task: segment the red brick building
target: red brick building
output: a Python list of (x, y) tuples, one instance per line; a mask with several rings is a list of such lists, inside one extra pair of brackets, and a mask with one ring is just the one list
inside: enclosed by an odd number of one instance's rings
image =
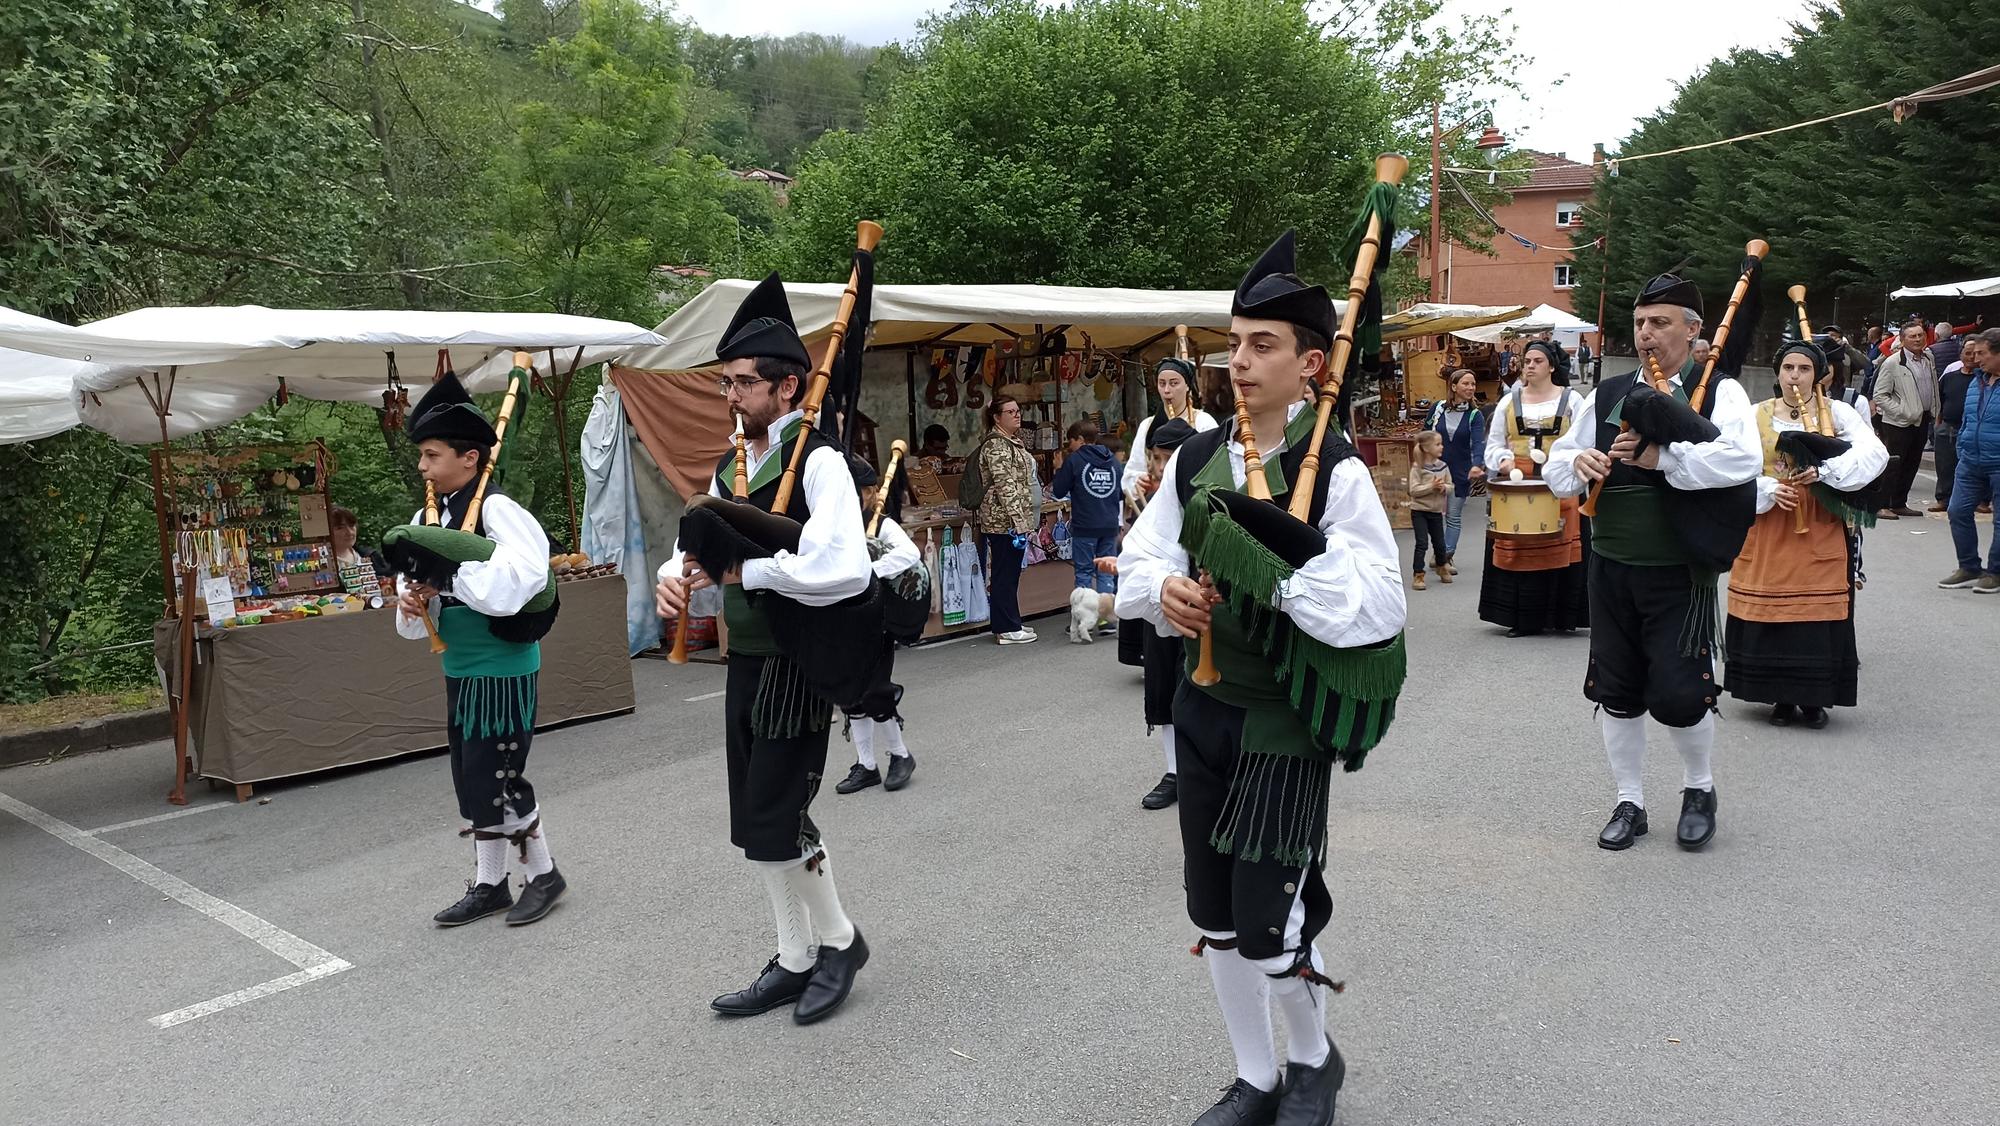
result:
[[(1439, 256), (1442, 300), (1453, 303), (1485, 305), (1517, 304), (1531, 308), (1544, 303), (1594, 321), (1597, 310), (1574, 310), (1570, 295), (1574, 280), (1570, 256), (1561, 250), (1582, 238), (1582, 209), (1592, 196), (1593, 167), (1541, 152), (1530, 152), (1536, 164), (1526, 182), (1512, 186), (1512, 202), (1493, 210), (1494, 219), (1506, 230), (1545, 247), (1534, 251), (1502, 233), (1492, 236), (1493, 256), (1446, 242)], [(1427, 250), (1422, 254), (1427, 276), (1429, 258)]]

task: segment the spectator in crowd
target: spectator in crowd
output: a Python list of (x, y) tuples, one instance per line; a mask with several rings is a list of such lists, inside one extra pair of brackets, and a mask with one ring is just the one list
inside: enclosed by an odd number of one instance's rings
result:
[(988, 560), (991, 630), (1000, 644), (1025, 644), (1039, 640), (1035, 632), (1024, 625), (1019, 608), (1018, 590), (1028, 537), (1039, 528), (1039, 483), (1034, 462), (1020, 438), (1022, 423), (1020, 403), (1004, 393), (995, 397), (984, 410), (990, 434), (977, 451), (983, 494), (975, 519)]
[(1416, 590), (1426, 590), (1424, 559), (1427, 551), (1432, 555), (1437, 577), (1441, 583), (1452, 583), (1452, 573), (1447, 570), (1447, 555), (1444, 549), (1446, 499), (1453, 491), (1454, 475), (1444, 459), (1444, 435), (1428, 429), (1417, 436), (1408, 485), (1415, 547), (1412, 568), (1412, 587)]
[(1826, 350), (1832, 375), (1832, 391), (1835, 396), (1852, 405), (1869, 368), (1868, 358), (1848, 342), (1845, 332), (1837, 325), (1827, 325), (1824, 331), (1830, 345)]
[(1070, 425), (1067, 432), (1069, 451), (1050, 484), (1053, 497), (1071, 501), (1070, 530), (1075, 587), (1109, 594), (1116, 589), (1114, 575), (1097, 570), (1096, 558), (1117, 555), (1117, 540), (1121, 522), (1121, 467), (1109, 449), (1100, 443), (1097, 424), (1086, 418)]
[(2000, 594), (2000, 531), (1992, 536), (1984, 572), (1980, 568), (1975, 511), (1980, 504), (1990, 504), (2000, 492), (2000, 328), (1981, 333), (1982, 348), (1978, 351), (1980, 370), (1968, 384), (1963, 405), (1963, 417), (1956, 439), (1957, 466), (1949, 506), (1949, 519), (1958, 567), (1939, 584), (1943, 588), (1973, 587), (1978, 593)]
[(1705, 338), (1697, 338), (1691, 347), (1690, 357), (1696, 366), (1697, 373), (1705, 367), (1708, 361), (1712, 346), (1711, 342)]
[(1890, 454), (1900, 460), (1888, 471), (1894, 475), (1884, 490), (1884, 507), (1877, 513), (1880, 519), (1922, 516), (1908, 506), (1909, 493), (1918, 471), (1927, 439), (1937, 415), (1938, 379), (1925, 342), (1926, 330), (1920, 322), (1911, 322), (1900, 331), (1898, 347), (1879, 365), (1873, 402), (1878, 415), (1877, 430)]
[(1453, 560), (1460, 536), (1463, 509), (1475, 483), (1484, 478), (1483, 453), (1485, 447), (1487, 421), (1477, 406), (1477, 374), (1468, 369), (1457, 369), (1450, 374), (1447, 399), (1435, 404), (1427, 421), (1427, 429), (1439, 433), (1444, 439), (1443, 457), (1450, 469), (1454, 486), (1445, 499), (1443, 533), (1440, 540), (1443, 554), (1443, 568), (1447, 576), (1456, 576), (1457, 570)]
[(1510, 377), (1515, 367), (1517, 360), (1511, 340), (1502, 347), (1496, 359), (1498, 377), (1503, 386), (1511, 384)]
[(1930, 347), (1930, 353), (1934, 369), (1941, 374), (1950, 365), (1958, 362), (1963, 340), (1954, 333), (1953, 326), (1946, 322), (1939, 322), (1934, 329), (1934, 342)]
[(1594, 384), (1596, 380), (1593, 365), (1595, 357), (1591, 348), (1587, 342), (1580, 339), (1577, 351), (1577, 369), (1581, 378)]
[[(1957, 433), (1962, 423), (1968, 388), (1980, 370), (1985, 343), (1982, 335), (1972, 335), (1960, 342), (1959, 358), (1940, 370), (1938, 422), (1933, 438), (1937, 482), (1931, 512), (1945, 512), (1951, 495), (1957, 462), (1956, 449)], [(1938, 346), (1933, 346), (1934, 357)]]
[(949, 445), (950, 437), (949, 432), (943, 425), (931, 424), (925, 428), (919, 456), (943, 460), (950, 457)]

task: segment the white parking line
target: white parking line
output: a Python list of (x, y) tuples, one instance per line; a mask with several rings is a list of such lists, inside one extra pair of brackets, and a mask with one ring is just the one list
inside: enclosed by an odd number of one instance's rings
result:
[(41, 829), (60, 840), (115, 867), (140, 882), (234, 930), (303, 971), (289, 975), (150, 1019), (150, 1024), (163, 1029), (353, 968), (351, 963), (236, 906), (207, 893), (132, 854), (4, 793), (0, 793), (0, 808)]
[(699, 702), (719, 698), (726, 695), (726, 690), (724, 691), (718, 691), (686, 698), (683, 702)]
[(232, 801), (216, 801), (188, 807), (161, 814), (121, 822), (84, 831), (88, 835), (95, 836), (179, 818), (216, 809), (236, 807), (239, 803)]

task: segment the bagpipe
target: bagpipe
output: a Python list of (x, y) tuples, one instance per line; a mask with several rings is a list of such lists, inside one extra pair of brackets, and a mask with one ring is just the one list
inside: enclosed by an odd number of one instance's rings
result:
[[(911, 645), (920, 639), (930, 614), (930, 574), (920, 559), (914, 565), (882, 581), (884, 630), (896, 641)], [(871, 561), (880, 561), (891, 548), (879, 535), (881, 523), (891, 504), (902, 488), (900, 470), (908, 448), (906, 440), (892, 441), (890, 459), (878, 485), (878, 495), (866, 526)]]
[[(872, 254), (884, 231), (877, 223), (865, 220), (858, 225), (856, 261), (840, 301), (822, 357), (810, 375), (802, 405), (803, 417), (769, 512), (749, 502), (742, 491), (728, 500), (703, 494), (691, 499), (679, 525), (679, 542), (687, 557), (694, 559), (714, 584), (747, 561), (798, 551), (803, 525), (786, 514), (810, 449), (828, 441), (814, 431), (836, 366), (852, 334), (856, 361), (865, 327), (865, 293), (872, 278)], [(771, 592), (745, 592), (764, 614), (781, 652), (796, 665), (808, 689), (839, 708), (857, 701), (873, 682), (884, 629), (884, 600), (880, 584), (871, 577), (867, 591), (828, 606), (810, 606)], [(684, 663), (687, 614), (684, 608), (670, 661)], [(745, 445), (738, 438), (735, 476), (739, 490), (747, 490)], [(862, 322), (858, 332), (849, 328), (856, 319)]]
[[(1838, 437), (1833, 411), (1817, 369), (1814, 390), (1810, 400), (1801, 389), (1784, 396), (1802, 430), (1780, 432), (1775, 442), (1777, 453), (1796, 474), (1820, 468), (1828, 461), (1849, 452), (1853, 444)], [(1815, 500), (1844, 523), (1873, 528), (1880, 505), (1873, 482), (1858, 490), (1843, 492), (1822, 481), (1814, 481), (1809, 490)], [(1801, 342), (1812, 343), (1813, 336), (1805, 306), (1806, 286), (1794, 284), (1786, 292), (1794, 304)], [(1808, 515), (1804, 503), (1795, 507), (1795, 534), (1807, 533)], [(1880, 481), (1889, 476), (1886, 471), (1874, 480)]]
[[(1362, 353), (1380, 348), (1382, 246), (1393, 233), (1396, 192), (1409, 164), (1400, 154), (1378, 156), (1374, 183), (1348, 237), (1354, 259), (1341, 320), (1316, 388), (1314, 425), (1290, 487), (1289, 507), (1280, 507), (1272, 498), (1245, 400), (1239, 387), (1234, 401), (1238, 437), (1244, 448), (1245, 492), (1208, 488), (1198, 491), (1184, 513), (1182, 543), (1205, 571), (1224, 601), (1215, 608), (1242, 622), (1248, 642), (1263, 653), (1294, 712), (1311, 733), (1315, 752), (1353, 772), (1387, 732), (1408, 669), (1402, 635), (1373, 646), (1338, 648), (1313, 639), (1273, 606), (1275, 592), (1283, 580), (1326, 550), (1326, 536), (1311, 519), (1319, 490), (1321, 455), (1356, 346), (1357, 331), (1367, 339)], [(1215, 664), (1212, 631), (1203, 634), (1192, 683), (1211, 687), (1223, 679)]]
[[(525, 351), (515, 351), (506, 392), (494, 424), (495, 440), (458, 528), (443, 527), (440, 522), (439, 501), (435, 483), (426, 483), (425, 523), (395, 526), (385, 532), (380, 547), (383, 557), (398, 574), (441, 591), (449, 587), (462, 563), (490, 561), (498, 545), (491, 539), (477, 532), (481, 508), (506, 450), (505, 444), (511, 425), (526, 398), (533, 358)], [(559, 610), (556, 575), (550, 566), (544, 587), (513, 616), (488, 618), (490, 633), (504, 641), (527, 644), (541, 640), (552, 628)], [(427, 613), (424, 619), (433, 653), (443, 653), (447, 647)]]

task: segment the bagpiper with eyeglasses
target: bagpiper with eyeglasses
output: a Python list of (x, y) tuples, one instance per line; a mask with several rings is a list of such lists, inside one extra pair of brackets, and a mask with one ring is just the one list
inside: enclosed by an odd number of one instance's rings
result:
[[(806, 447), (797, 487), (780, 514), (798, 523), (797, 549), (744, 560), (721, 575), (729, 648), (725, 701), (726, 747), (731, 840), (760, 871), (776, 918), (777, 952), (746, 988), (714, 999), (712, 1009), (729, 1016), (748, 1016), (794, 1003), (794, 1021), (805, 1025), (826, 1017), (845, 1000), (869, 947), (844, 910), (830, 869), (825, 842), (808, 811), (825, 773), (833, 704), (815, 692), (774, 631), (770, 595), (803, 607), (831, 607), (869, 591), (872, 573), (859, 500), (846, 458), (836, 444), (805, 422), (800, 403), (811, 364), (777, 274), (773, 272), (746, 297), (722, 337), (720, 386), (743, 425), (744, 502), (767, 514), (774, 510), (785, 468), (800, 442)], [(684, 542), (659, 572), (655, 603), (662, 618), (679, 618), (691, 592), (713, 585), (711, 577)], [(738, 454), (734, 449), (720, 460), (709, 490), (717, 498), (732, 497)]]

